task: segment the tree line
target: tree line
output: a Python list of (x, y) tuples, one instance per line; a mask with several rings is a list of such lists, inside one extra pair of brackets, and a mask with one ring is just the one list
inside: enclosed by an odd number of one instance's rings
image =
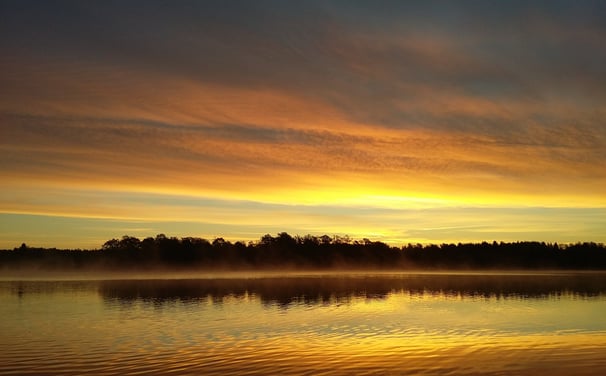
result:
[(346, 236), (293, 236), (281, 231), (276, 237), (267, 233), (257, 241), (247, 242), (231, 242), (219, 237), (211, 241), (196, 237), (168, 237), (162, 234), (142, 239), (126, 235), (119, 239), (112, 239), (105, 242), (99, 250), (66, 250), (28, 247), (25, 243), (12, 250), (0, 251), (0, 264), (2, 268), (30, 267), (49, 268), (72, 268), (103, 267), (115, 269), (152, 269), (158, 267), (199, 269), (210, 268), (244, 269), (249, 268), (323, 268), (434, 269), (494, 269), (498, 268), (521, 269), (606, 269), (606, 248), (604, 244), (589, 242), (563, 245), (535, 241), (443, 244), (436, 245), (410, 244), (400, 247), (395, 247), (379, 241), (372, 241), (368, 239), (354, 240)]

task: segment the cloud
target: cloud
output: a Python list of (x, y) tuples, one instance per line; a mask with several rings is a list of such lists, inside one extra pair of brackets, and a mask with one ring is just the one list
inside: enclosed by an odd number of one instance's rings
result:
[[(594, 12), (604, 6), (597, 2), (576, 6), (568, 4), (512, 4), (487, 7), (478, 3), (431, 6), (424, 4), (405, 5), (389, 2), (374, 4), (309, 3), (304, 6), (271, 3), (181, 3), (169, 8), (154, 2), (139, 4), (90, 3), (86, 4), (58, 3), (51, 9), (40, 8), (8, 9), (13, 15), (5, 26), (5, 42), (13, 57), (3, 59), (5, 100), (36, 100), (39, 104), (65, 108), (66, 100), (88, 112), (120, 111), (123, 115), (151, 116), (164, 121), (190, 116), (198, 121), (210, 117), (223, 117), (220, 123), (248, 123), (242, 119), (265, 111), (274, 122), (317, 124), (335, 129), (349, 123), (404, 129), (456, 130), (489, 136), (514, 138), (518, 131), (531, 124), (549, 129), (553, 122), (540, 120), (560, 116), (562, 107), (590, 128), (599, 128), (593, 114), (606, 97), (603, 69), (606, 55), (600, 47), (606, 28)], [(318, 112), (339, 121), (328, 123), (308, 114)]]
[[(480, 193), (482, 197), (491, 196), (501, 201), (522, 195), (554, 204), (568, 205), (577, 193), (577, 204), (600, 199), (594, 184), (606, 180), (606, 175), (594, 167), (602, 162), (598, 138), (585, 141), (595, 143), (579, 147), (579, 141), (566, 141), (554, 146), (543, 142), (533, 143), (533, 133), (528, 134), (528, 142), (509, 142), (457, 132), (388, 130), (384, 133), (365, 134), (356, 130), (331, 131), (246, 124), (173, 124), (147, 120), (82, 117), (60, 117), (4, 114), (0, 118), (7, 126), (2, 131), (4, 142), (0, 146), (5, 155), (3, 170), (15, 183), (26, 184), (37, 182), (83, 186), (134, 187), (144, 190), (196, 192), (203, 195), (236, 197), (266, 200), (270, 197), (304, 202), (340, 199), (346, 201), (373, 194), (393, 196), (440, 197), (451, 195), (464, 201)], [(564, 186), (558, 184), (563, 175), (568, 179)]]
[[(341, 213), (348, 205), (380, 207), (414, 205), (426, 201), (436, 205), (605, 207), (606, 166), (603, 151), (606, 146), (605, 109), (606, 26), (603, 19), (604, 2), (510, 2), (498, 5), (479, 2), (442, 3), (362, 2), (181, 2), (169, 5), (163, 2), (21, 2), (1, 3), (0, 44), (4, 52), (0, 58), (0, 172), (4, 178), (0, 185), (4, 207), (16, 213), (63, 213), (69, 199), (38, 201), (49, 192), (77, 190), (107, 192), (107, 197), (81, 198), (83, 208), (98, 200), (108, 207), (100, 216), (127, 204), (109, 192), (149, 193), (280, 204), (318, 205), (339, 204)], [(348, 217), (323, 214), (338, 224)]]

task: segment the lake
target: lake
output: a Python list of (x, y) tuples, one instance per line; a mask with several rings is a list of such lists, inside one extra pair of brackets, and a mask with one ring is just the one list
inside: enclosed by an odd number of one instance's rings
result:
[(104, 375), (185, 374), (248, 375), (293, 374), (321, 375), (360, 374), (444, 375), (448, 374), (585, 375), (606, 374), (606, 273), (548, 273), (275, 273), (166, 276), (162, 279), (98, 279), (72, 280), (61, 278), (42, 280), (19, 280), (6, 278), (0, 281), (0, 375)]

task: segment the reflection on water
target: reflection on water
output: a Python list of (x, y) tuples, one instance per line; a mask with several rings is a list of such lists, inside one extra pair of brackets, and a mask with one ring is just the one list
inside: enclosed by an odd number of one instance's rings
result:
[(100, 293), (106, 301), (113, 299), (124, 302), (136, 300), (149, 301), (193, 300), (209, 297), (219, 304), (226, 297), (242, 297), (253, 295), (257, 297), (266, 305), (276, 304), (285, 308), (292, 304), (304, 303), (312, 305), (334, 303), (346, 303), (354, 298), (377, 299), (386, 299), (389, 294), (400, 293), (411, 295), (439, 295), (468, 298), (525, 298), (539, 299), (556, 298), (564, 294), (579, 297), (594, 297), (606, 294), (606, 285), (603, 274), (524, 274), (512, 275), (442, 274), (370, 275), (324, 276), (299, 276), (295, 278), (273, 277), (242, 279), (141, 280), (137, 281), (107, 281), (100, 284)]
[(553, 374), (597, 374), (606, 371), (606, 317), (606, 274), (575, 274), (500, 275), (454, 274), (353, 275), (165, 280), (61, 281), (0, 281), (0, 374), (235, 374), (533, 374), (549, 372)]

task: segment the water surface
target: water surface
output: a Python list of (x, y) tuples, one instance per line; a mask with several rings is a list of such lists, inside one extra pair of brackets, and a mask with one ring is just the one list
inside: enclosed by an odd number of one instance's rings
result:
[(0, 374), (64, 375), (89, 373), (98, 375), (185, 374), (477, 374), (605, 374), (606, 365), (606, 274), (593, 273), (425, 274), (401, 274), (271, 275), (248, 278), (244, 275), (194, 279), (1, 281), (0, 289)]

